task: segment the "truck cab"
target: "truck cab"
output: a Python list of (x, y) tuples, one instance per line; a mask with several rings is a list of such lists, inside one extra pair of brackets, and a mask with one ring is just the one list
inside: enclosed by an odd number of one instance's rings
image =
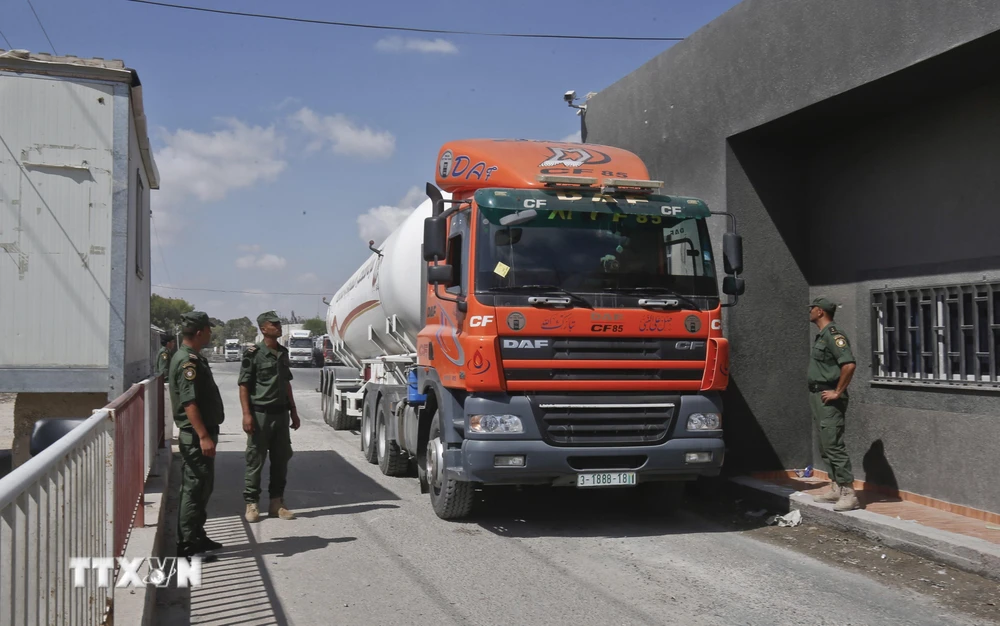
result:
[(242, 350), (238, 339), (226, 339), (224, 346), (224, 354), (226, 362), (239, 361), (241, 357)]
[[(419, 281), (404, 243), (416, 239), (407, 221), (335, 296), (330, 313), (331, 334), (340, 333), (347, 356), (377, 347), (381, 354), (353, 359), (360, 372), (355, 380), (327, 380), (334, 428), (348, 428), (351, 400), (361, 397), (361, 450), (388, 475), (404, 475), (412, 463), (438, 517), (462, 518), (471, 512), (477, 487), (495, 485), (544, 485), (583, 488), (631, 488), (662, 501), (660, 487), (720, 474), (725, 457), (722, 392), (729, 383), (729, 344), (723, 333), (722, 309), (735, 304), (744, 291), (741, 238), (729, 231), (722, 238), (724, 278), (720, 279), (708, 220), (720, 215), (699, 198), (665, 191), (635, 154), (609, 146), (516, 140), (465, 140), (443, 145), (438, 156), (435, 183), (426, 187), (432, 207), (423, 222)], [(420, 288), (420, 302), (412, 317), (397, 295), (402, 281)], [(367, 311), (378, 311), (384, 322), (370, 324), (364, 334), (344, 326)], [(408, 329), (417, 324), (412, 349)]]
[(312, 367), (314, 361), (313, 352), (313, 341), (311, 331), (299, 330), (294, 330), (289, 333), (287, 348), (289, 352), (289, 360), (291, 365)]

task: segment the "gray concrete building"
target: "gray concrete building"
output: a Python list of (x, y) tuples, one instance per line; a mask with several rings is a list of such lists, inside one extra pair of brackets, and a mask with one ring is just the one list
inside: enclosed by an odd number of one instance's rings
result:
[[(732, 383), (726, 398), (727, 467), (734, 472), (821, 466), (807, 402), (805, 371), (814, 332), (806, 310), (811, 298), (823, 294), (841, 303), (835, 322), (850, 338), (858, 361), (847, 420), (847, 443), (857, 479), (983, 510), (1000, 512), (1000, 483), (995, 479), (1000, 455), (1000, 67), (1000, 3), (990, 0), (747, 0), (589, 100), (583, 119), (584, 141), (627, 148), (642, 157), (668, 193), (703, 197), (713, 209), (733, 212), (744, 237), (746, 293), (725, 315), (726, 332), (732, 343)], [(713, 227), (719, 236), (726, 226), (721, 219)]]

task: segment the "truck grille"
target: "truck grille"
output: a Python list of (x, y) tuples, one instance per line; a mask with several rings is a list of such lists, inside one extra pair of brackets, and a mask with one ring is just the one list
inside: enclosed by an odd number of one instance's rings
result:
[(679, 401), (679, 397), (630, 397), (627, 393), (612, 397), (552, 397), (538, 396), (534, 398), (541, 432), (548, 443), (558, 446), (641, 445), (655, 445), (666, 440)]
[(501, 339), (501, 354), (503, 359), (523, 360), (527, 359), (548, 360), (706, 360), (706, 349), (704, 340), (692, 342), (681, 339), (624, 338), (613, 340), (601, 338), (565, 338), (559, 337), (543, 338), (533, 338), (527, 341), (505, 337)]
[(586, 369), (558, 368), (560, 369), (508, 369), (504, 371), (508, 381), (585, 381), (589, 380), (600, 381), (700, 381), (705, 373), (701, 370), (668, 369)]

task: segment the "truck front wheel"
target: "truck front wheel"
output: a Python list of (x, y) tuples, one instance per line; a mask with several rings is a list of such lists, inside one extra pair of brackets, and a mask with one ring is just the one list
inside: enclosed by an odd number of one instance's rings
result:
[(444, 476), (444, 444), (441, 437), (440, 422), (440, 414), (436, 412), (433, 419), (430, 429), (426, 455), (426, 473), (429, 484), (430, 496), (433, 509), (439, 518), (447, 520), (460, 519), (467, 516), (471, 513), (474, 501), (475, 492), (473, 483), (458, 481)]

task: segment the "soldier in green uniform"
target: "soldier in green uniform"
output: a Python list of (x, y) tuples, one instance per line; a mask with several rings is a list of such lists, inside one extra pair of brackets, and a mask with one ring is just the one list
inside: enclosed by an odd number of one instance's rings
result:
[(289, 428), (298, 430), (300, 423), (291, 388), (292, 377), (287, 349), (276, 342), (282, 333), (280, 320), (273, 310), (258, 315), (257, 322), (263, 336), (263, 341), (247, 349), (244, 354), (238, 379), (243, 416), (243, 428), (247, 435), (245, 484), (246, 520), (255, 523), (259, 518), (260, 481), (263, 466), (270, 453), (269, 516), (289, 520), (295, 515), (285, 508), (283, 496), (286, 484), (288, 462), (293, 455)]
[(178, 430), (178, 445), (183, 463), (179, 501), (177, 556), (189, 557), (207, 550), (220, 549), (222, 545), (208, 538), (204, 529), (207, 516), (207, 504), (214, 487), (214, 466), (219, 429), (224, 419), (223, 402), (208, 362), (201, 354), (201, 350), (211, 343), (212, 325), (206, 312), (195, 311), (182, 315), (182, 344), (171, 359), (168, 380), (174, 420)]
[(173, 356), (176, 350), (176, 337), (166, 334), (161, 334), (161, 348), (156, 356), (155, 367), (155, 375), (168, 374), (170, 363)]
[(818, 428), (821, 457), (829, 464), (831, 472), (831, 490), (813, 499), (820, 502), (833, 502), (836, 512), (857, 509), (860, 505), (853, 486), (854, 479), (850, 459), (844, 442), (845, 416), (848, 406), (848, 394), (847, 389), (856, 368), (856, 362), (847, 337), (832, 323), (837, 306), (828, 299), (821, 297), (814, 300), (810, 306), (810, 321), (816, 325), (820, 332), (815, 337), (808, 368), (808, 383), (811, 412)]

